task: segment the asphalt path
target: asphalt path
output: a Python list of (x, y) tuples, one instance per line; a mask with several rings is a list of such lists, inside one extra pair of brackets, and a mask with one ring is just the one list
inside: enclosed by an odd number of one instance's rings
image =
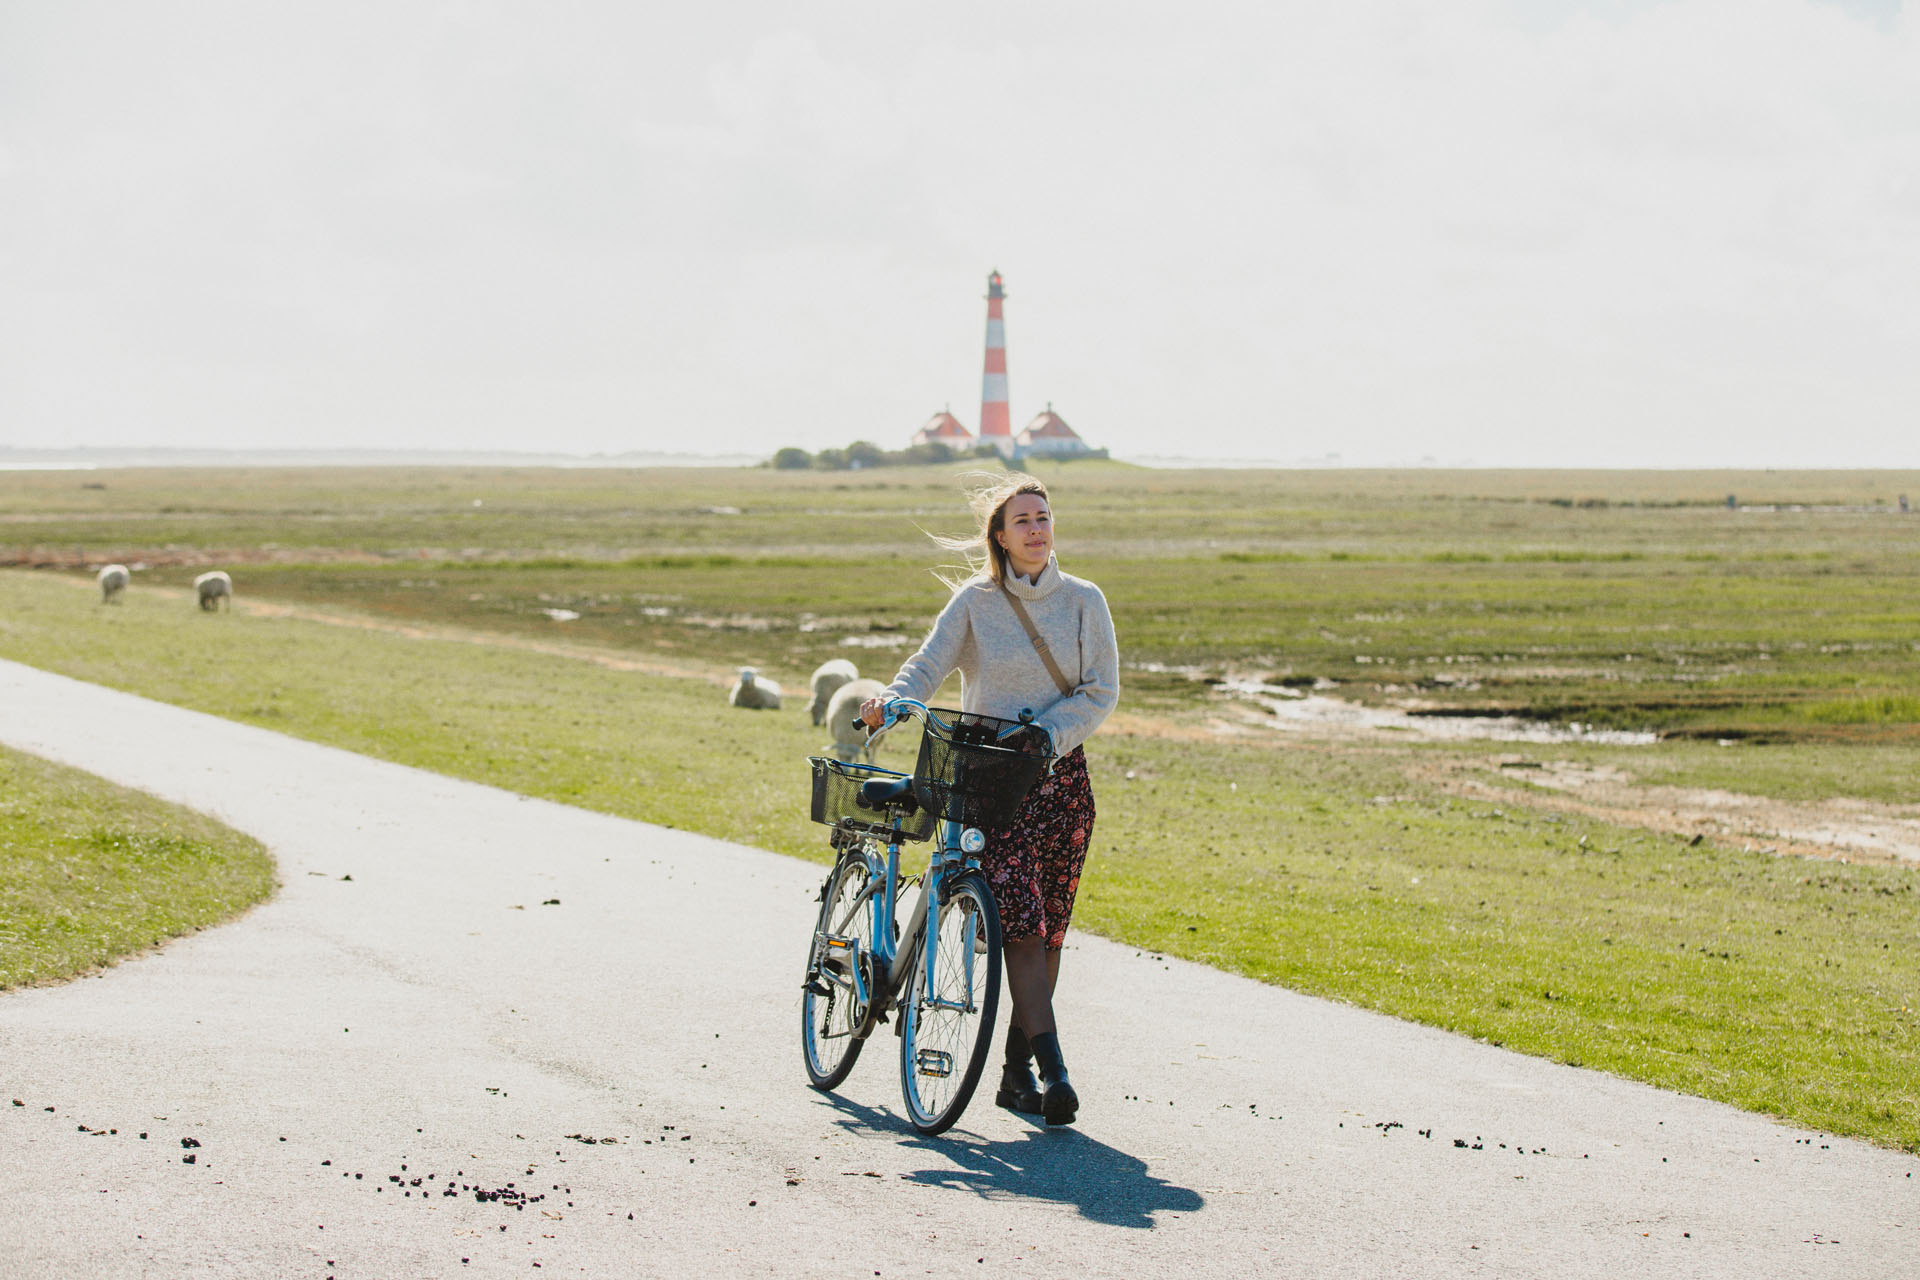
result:
[(1078, 1126), (1051, 1131), (993, 1107), (987, 1090), (948, 1136), (923, 1140), (902, 1119), (895, 1039), (880, 1034), (836, 1097), (807, 1089), (798, 1056), (798, 981), (822, 868), (712, 839), (519, 797), (0, 662), (0, 740), (207, 812), (266, 841), (280, 862), (281, 892), (244, 917), (68, 985), (0, 993), (0, 1276), (50, 1276), (871, 1275), (1164, 1276), (1909, 1276), (1920, 1273), (1916, 1160), (1079, 935), (1067, 956), (1060, 999), (1064, 1044), (1084, 1105)]

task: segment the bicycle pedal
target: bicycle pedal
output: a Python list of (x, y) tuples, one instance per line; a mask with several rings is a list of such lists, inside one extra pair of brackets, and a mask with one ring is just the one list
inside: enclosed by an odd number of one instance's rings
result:
[(823, 998), (832, 995), (832, 989), (820, 978), (816, 977), (803, 984), (806, 991)]
[(931, 1049), (920, 1049), (915, 1056), (915, 1065), (918, 1072), (923, 1075), (936, 1078), (945, 1078), (953, 1075), (954, 1065), (954, 1055), (944, 1051)]

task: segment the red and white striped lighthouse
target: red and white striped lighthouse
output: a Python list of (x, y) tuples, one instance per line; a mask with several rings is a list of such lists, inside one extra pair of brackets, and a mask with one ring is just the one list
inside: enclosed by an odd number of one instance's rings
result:
[(979, 437), (982, 444), (991, 444), (1004, 456), (1011, 456), (1014, 446), (1010, 422), (1003, 314), (1004, 291), (1000, 274), (996, 270), (989, 276), (988, 311)]

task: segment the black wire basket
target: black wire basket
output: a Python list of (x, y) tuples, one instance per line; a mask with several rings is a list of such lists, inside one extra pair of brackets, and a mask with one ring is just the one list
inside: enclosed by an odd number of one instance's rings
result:
[(1048, 736), (1040, 727), (980, 714), (933, 708), (923, 733), (915, 775), (915, 790), (925, 811), (972, 828), (995, 829), (1010, 824), (1033, 786), (1046, 770), (1052, 754)]
[(904, 795), (905, 803), (875, 808), (863, 799), (862, 785), (871, 780), (891, 782), (910, 777), (891, 770), (824, 757), (808, 757), (812, 772), (812, 821), (839, 828), (890, 837), (897, 816), (902, 840), (923, 841), (930, 837), (940, 815), (927, 809), (910, 790)]

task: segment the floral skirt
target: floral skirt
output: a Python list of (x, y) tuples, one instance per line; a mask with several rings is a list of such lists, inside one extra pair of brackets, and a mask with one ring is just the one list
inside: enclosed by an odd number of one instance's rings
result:
[(1039, 779), (1009, 826), (986, 832), (988, 843), (980, 862), (994, 894), (1006, 942), (1041, 936), (1050, 951), (1063, 947), (1096, 815), (1086, 758), (1078, 746), (1056, 762), (1051, 772)]

